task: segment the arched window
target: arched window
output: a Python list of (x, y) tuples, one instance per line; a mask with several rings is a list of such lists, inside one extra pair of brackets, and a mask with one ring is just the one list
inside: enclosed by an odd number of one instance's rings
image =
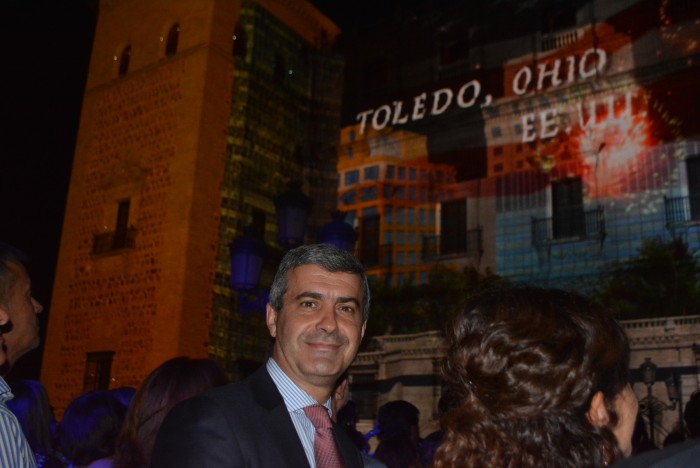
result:
[(177, 52), (179, 36), (180, 29), (178, 23), (175, 23), (170, 29), (167, 36), (167, 40), (165, 50), (165, 54), (168, 58), (174, 56)]
[(245, 31), (240, 25), (237, 25), (234, 32), (233, 39), (233, 48), (232, 52), (234, 57), (239, 57), (244, 58), (246, 54), (247, 42)]
[(121, 77), (125, 76), (128, 71), (129, 67), (130, 60), (131, 54), (131, 46), (127, 45), (123, 50), (119, 59), (118, 76)]

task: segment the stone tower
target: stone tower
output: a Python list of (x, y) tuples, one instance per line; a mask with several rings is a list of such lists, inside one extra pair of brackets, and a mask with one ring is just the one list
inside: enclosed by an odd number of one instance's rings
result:
[(137, 386), (149, 372), (164, 361), (175, 356), (213, 357), (223, 363), (233, 378), (243, 375), (237, 361), (260, 362), (264, 357), (264, 331), (259, 313), (241, 315), (237, 295), (228, 289), (228, 244), (249, 225), (255, 224), (274, 254), (276, 231), (273, 200), (291, 180), (303, 180), (303, 190), (318, 201), (310, 224), (322, 225), (336, 182), (334, 145), (338, 135), (342, 62), (330, 49), (340, 30), (305, 0), (101, 0), (68, 197), (41, 376), (55, 406), (61, 411), (75, 395), (90, 389)]

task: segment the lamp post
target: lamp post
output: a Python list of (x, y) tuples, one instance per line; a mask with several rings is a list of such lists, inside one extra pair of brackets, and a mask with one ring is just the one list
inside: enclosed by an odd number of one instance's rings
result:
[[(265, 257), (266, 248), (263, 239), (255, 235), (251, 228), (247, 228), (243, 235), (232, 242), (229, 247), (231, 272), (230, 281), (230, 288), (239, 294), (239, 305), (243, 313), (263, 309), (268, 299), (268, 289), (260, 291), (258, 287)], [(277, 242), (286, 252), (303, 244), (307, 221), (312, 207), (312, 199), (304, 194), (299, 183), (290, 183), (287, 191), (275, 197), (274, 201), (277, 214), (278, 231)], [(333, 213), (333, 220), (317, 230), (317, 240), (322, 243), (328, 243), (352, 252), (358, 235), (351, 226), (343, 221), (344, 213), (337, 211)]]
[(657, 378), (657, 365), (651, 361), (651, 358), (646, 357), (644, 362), (640, 366), (643, 381), (647, 387), (647, 396), (640, 400), (640, 408), (642, 411), (646, 410), (649, 422), (649, 433), (651, 441), (655, 444), (655, 417), (662, 414), (663, 410), (672, 410), (679, 409), (679, 424), (682, 430), (683, 426), (682, 401), (680, 386), (675, 375), (673, 374), (666, 378), (665, 382), (668, 398), (671, 404), (667, 404), (653, 396), (652, 388)]
[(648, 416), (650, 432), (650, 440), (655, 444), (654, 429), (654, 408), (652, 391), (652, 387), (655, 382), (657, 366), (653, 363), (649, 357), (646, 357), (644, 363), (641, 364), (640, 369), (642, 373), (643, 382), (647, 385), (647, 391), (646, 404)]

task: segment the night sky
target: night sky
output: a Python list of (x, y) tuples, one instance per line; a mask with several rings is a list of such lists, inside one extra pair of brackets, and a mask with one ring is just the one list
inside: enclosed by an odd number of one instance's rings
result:
[[(30, 258), (29, 269), (35, 297), (48, 308), (41, 319), (44, 332), (60, 238), (65, 202), (79, 120), (83, 92), (96, 18), (95, 2), (78, 0), (5, 0), (0, 7), (0, 38), (3, 44), (0, 86), (2, 97), (0, 112), (0, 239), (21, 248)], [(37, 379), (42, 348), (26, 355), (12, 371), (11, 377)]]

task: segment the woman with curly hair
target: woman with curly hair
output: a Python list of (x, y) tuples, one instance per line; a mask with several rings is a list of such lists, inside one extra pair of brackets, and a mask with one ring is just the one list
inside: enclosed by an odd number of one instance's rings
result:
[(630, 454), (632, 433), (637, 411), (637, 402), (628, 380), (629, 345), (623, 330), (610, 315), (579, 295), (562, 291), (525, 287), (511, 287), (485, 293), (471, 300), (457, 315), (447, 333), (448, 351), (442, 374), (455, 400), (455, 405), (442, 419), (445, 440), (436, 453), (433, 465), (437, 468), (470, 466), (534, 467), (539, 466), (576, 467), (609, 465)]

